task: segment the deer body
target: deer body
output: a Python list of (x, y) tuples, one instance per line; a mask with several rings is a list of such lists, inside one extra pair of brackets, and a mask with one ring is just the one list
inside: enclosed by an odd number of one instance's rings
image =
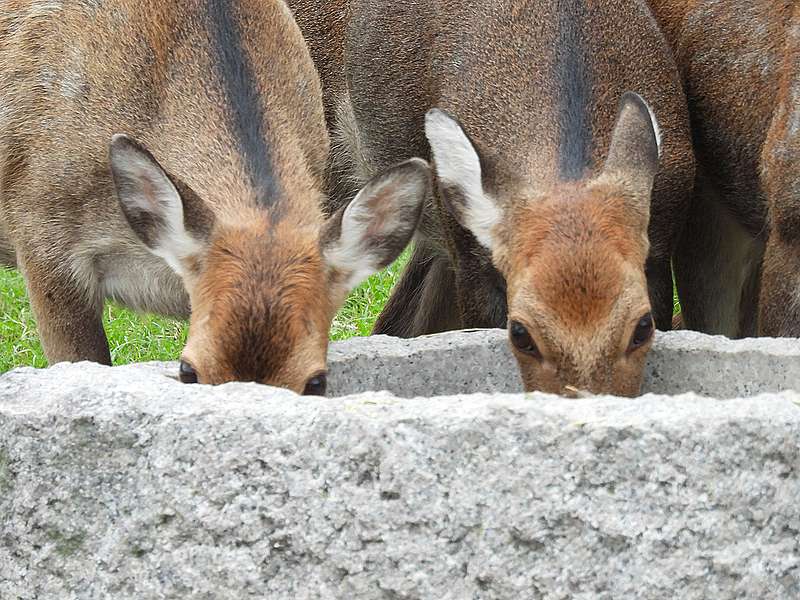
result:
[(696, 191), (686, 232), (675, 262), (676, 280), (682, 300), (686, 298), (683, 319), (688, 328), (735, 337), (756, 335), (800, 336), (800, 197), (796, 189), (800, 163), (800, 6), (784, 0), (759, 0), (752, 2), (649, 0), (675, 52), (687, 94), (698, 166)]
[[(638, 390), (646, 349), (629, 348), (631, 336), (649, 318), (650, 304), (659, 328), (669, 329), (672, 315), (671, 259), (686, 210), (694, 171), (685, 102), (670, 51), (646, 5), (636, 0), (620, 2), (485, 0), (481, 1), (415, 0), (399, 3), (382, 0), (351, 0), (343, 59), (348, 93), (342, 97), (337, 114), (336, 140), (347, 152), (355, 179), (363, 180), (405, 156), (432, 157), (438, 186), (426, 208), (413, 258), (377, 325), (376, 332), (410, 336), (460, 327), (510, 327), (526, 388), (564, 391), (568, 386), (630, 394)], [(628, 91), (638, 92), (648, 103), (629, 95), (620, 106), (620, 98)]]
[(326, 222), (322, 213), (328, 145), (319, 81), (300, 32), (282, 0), (175, 0), (170, 1), (4, 0), (0, 2), (0, 260), (22, 268), (48, 360), (111, 360), (100, 317), (104, 298), (113, 298), (134, 309), (192, 318), (184, 360), (187, 372), (210, 384), (242, 378), (301, 390), (314, 373), (323, 373), (330, 320), (352, 284), (399, 253), (414, 229), (427, 178), (422, 161), (407, 164), (370, 183), (353, 204)]

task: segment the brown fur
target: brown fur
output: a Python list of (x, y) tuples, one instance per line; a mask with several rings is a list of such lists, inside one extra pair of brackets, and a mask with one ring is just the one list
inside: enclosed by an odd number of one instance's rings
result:
[[(511, 244), (519, 249), (508, 253), (513, 265), (498, 264), (501, 270), (508, 274), (509, 320), (522, 322), (532, 334), (544, 360), (535, 359), (521, 353), (517, 354), (526, 388), (561, 393), (568, 387), (599, 393), (637, 394), (649, 344), (633, 352), (628, 352), (628, 344), (638, 320), (651, 309), (643, 269), (649, 245), (643, 236), (629, 233), (636, 230), (635, 220), (615, 185), (591, 189), (576, 186), (571, 190), (560, 188), (557, 195), (543, 197), (534, 205), (522, 205), (513, 217), (515, 227)], [(574, 286), (565, 294), (565, 282)]]
[[(621, 202), (614, 202), (613, 195), (605, 202), (598, 202), (595, 194), (590, 195), (579, 192), (566, 205), (558, 199), (542, 199), (535, 208), (526, 205), (515, 218), (515, 237), (523, 238), (518, 241), (520, 252), (514, 253), (509, 272), (523, 272), (529, 265), (534, 272), (530, 279), (534, 281), (537, 294), (548, 307), (544, 312), (553, 314), (566, 325), (580, 329), (588, 329), (608, 315), (612, 306), (624, 291), (621, 264), (643, 262), (648, 246), (641, 240), (628, 236), (628, 217)], [(564, 281), (579, 281), (586, 283), (565, 296)], [(573, 251), (569, 254), (562, 253), (566, 246)]]
[[(254, 222), (251, 227), (219, 231), (215, 245), (206, 259), (207, 268), (218, 275), (213, 279), (207, 279), (198, 293), (199, 301), (193, 304), (194, 320), (208, 319), (209, 324), (202, 335), (191, 339), (185, 352), (198, 357), (192, 365), (214, 381), (222, 382), (230, 380), (262, 381), (268, 378), (274, 383), (288, 387), (296, 386), (313, 374), (325, 370), (326, 340), (331, 317), (338, 307), (338, 299), (330, 298), (325, 284), (327, 280), (315, 240), (299, 236), (291, 228), (281, 224), (271, 230), (264, 223)], [(270, 246), (269, 260), (259, 250), (266, 242)], [(265, 331), (280, 331), (280, 335), (265, 337)]]
[[(322, 211), (329, 145), (319, 80), (301, 34), (283, 0), (243, 0), (207, 3), (200, 0), (108, 0), (100, 4), (86, 0), (0, 0), (0, 260), (14, 263), (6, 246), (12, 246), (24, 275), (49, 362), (88, 359), (110, 364), (110, 357), (100, 318), (104, 298), (111, 297), (137, 310), (180, 316), (191, 316), (189, 340), (182, 358), (194, 365), (201, 382), (218, 383), (236, 379), (278, 384), (301, 391), (309, 378), (324, 369), (329, 323), (348, 290), (335, 282), (342, 277), (323, 260), (321, 247), (327, 231)], [(202, 249), (184, 260), (184, 281), (147, 250), (149, 229), (159, 226), (158, 219), (136, 213), (123, 215), (109, 168), (109, 141), (119, 132), (140, 140), (179, 190), (183, 202), (184, 225)], [(241, 130), (236, 130), (238, 110), (257, 103), (261, 112)], [(252, 78), (236, 87), (242, 64), (248, 64)], [(269, 156), (247, 154), (247, 144), (265, 147)], [(257, 181), (252, 168), (270, 171)]]
[[(671, 256), (682, 226), (694, 172), (685, 102), (671, 54), (646, 6), (638, 0), (605, 2), (538, 0), (500, 0), (486, 1), (414, 0), (398, 3), (387, 0), (351, 0), (342, 76), (334, 69), (323, 80), (324, 87), (341, 90), (344, 77), (349, 93), (341, 99), (337, 127), (349, 150), (355, 175), (372, 172), (406, 156), (430, 156), (422, 122), (429, 107), (440, 107), (458, 120), (481, 156), (484, 186), (507, 210), (502, 248), (491, 256), (454, 217), (441, 189), (432, 198), (423, 218), (418, 250), (375, 328), (377, 333), (418, 335), (455, 327), (499, 327), (516, 317), (533, 327), (550, 314), (585, 323), (587, 330), (605, 327), (602, 337), (580, 342), (572, 330), (559, 332), (560, 342), (551, 346), (549, 366), (567, 356), (583, 364), (575, 369), (559, 366), (548, 384), (541, 369), (531, 370), (525, 359), (519, 360), (527, 387), (559, 391), (572, 384), (599, 390), (633, 393), (638, 387), (646, 349), (630, 361), (632, 368), (616, 368), (618, 355), (625, 352), (631, 329), (648, 308), (647, 285), (659, 328), (669, 329), (672, 315)], [(610, 192), (590, 184), (600, 171), (608, 151), (619, 97), (627, 90), (637, 91), (654, 108), (665, 140), (650, 207), (649, 250), (642, 243), (642, 222), (632, 223), (621, 207), (613, 220), (602, 206), (624, 194), (621, 186)], [(569, 66), (575, 41), (558, 38), (572, 26), (580, 31), (579, 42), (586, 45), (591, 76), (587, 131), (593, 133), (590, 166), (576, 184), (560, 182), (559, 105), (565, 94), (553, 73), (560, 69), (566, 78), (580, 71)], [(328, 3), (318, 0), (294, 0), (298, 4), (324, 12)], [(325, 49), (312, 45), (315, 62), (325, 61)], [(625, 305), (613, 323), (607, 319), (612, 306)], [(569, 233), (598, 232), (590, 240)], [(303, 32), (312, 40), (319, 32), (309, 27)], [(643, 283), (646, 258), (648, 283)]]
[(676, 279), (682, 301), (686, 299), (682, 318), (688, 328), (734, 336), (761, 335), (800, 336), (800, 203), (795, 185), (800, 175), (800, 103), (800, 6), (788, 0), (705, 0), (649, 0), (676, 54), (688, 97), (698, 163), (698, 180), (691, 215), (676, 261)]
[[(325, 83), (323, 90), (323, 103), (325, 111), (326, 122), (331, 125), (335, 123), (339, 99), (346, 94), (344, 59), (345, 50), (344, 46), (346, 29), (349, 17), (350, 0), (325, 0), (324, 10), (320, 9), (319, 2), (306, 0), (286, 0), (306, 40), (321, 80)], [(350, 176), (348, 161), (342, 152), (331, 152), (328, 164), (329, 198), (328, 211), (330, 214), (342, 206), (357, 193), (356, 183)], [(333, 136), (332, 143), (336, 146), (337, 139)]]

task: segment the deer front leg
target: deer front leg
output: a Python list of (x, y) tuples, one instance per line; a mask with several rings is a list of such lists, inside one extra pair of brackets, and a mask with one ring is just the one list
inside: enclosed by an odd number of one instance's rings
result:
[(795, 35), (792, 44), (794, 51), (782, 90), (762, 152), (761, 163), (762, 186), (768, 203), (769, 237), (762, 265), (762, 277), (759, 312), (759, 334), (769, 336), (800, 337), (800, 191), (797, 182), (800, 171), (800, 134), (796, 125), (800, 116), (800, 62), (796, 57), (800, 42)]
[(674, 306), (672, 276), (670, 257), (649, 257), (646, 267), (646, 272), (653, 317), (658, 329), (666, 332), (672, 328), (673, 310)]
[(46, 264), (35, 260), (23, 260), (22, 269), (38, 331), (47, 358), (50, 365), (63, 361), (76, 362), (85, 360), (110, 365), (111, 359), (107, 339), (102, 326), (102, 300), (79, 284), (70, 273), (57, 272), (54, 266), (67, 265), (67, 258), (59, 260), (48, 260)]
[(507, 317), (508, 313), (506, 292), (504, 279), (491, 264), (479, 263), (475, 261), (471, 261), (465, 265), (465, 261), (461, 261), (456, 276), (456, 283), (458, 306), (461, 314), (462, 328), (505, 328), (507, 324)]
[(700, 179), (686, 227), (677, 248), (674, 262), (676, 282), (682, 310), (684, 328), (710, 334), (720, 334), (735, 338), (754, 334), (750, 314), (756, 314), (757, 294), (751, 291), (758, 278), (758, 271), (763, 253), (763, 241), (750, 235), (730, 213), (720, 192)]
[(425, 239), (419, 239), (411, 258), (392, 294), (375, 325), (373, 333), (405, 338), (458, 329), (460, 325), (455, 300), (455, 285), (452, 268), (449, 257), (439, 252)]

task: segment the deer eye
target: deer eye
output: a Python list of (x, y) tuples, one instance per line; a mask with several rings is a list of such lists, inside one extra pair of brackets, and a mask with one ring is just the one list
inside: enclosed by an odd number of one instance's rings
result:
[(628, 350), (630, 352), (631, 352), (645, 345), (653, 336), (655, 328), (651, 312), (641, 318), (637, 324), (632, 336)]
[(179, 379), (182, 383), (189, 384), (194, 384), (198, 382), (197, 374), (193, 367), (187, 362), (182, 360), (179, 367)]
[(509, 332), (511, 341), (514, 347), (519, 351), (537, 358), (541, 358), (541, 354), (538, 348), (527, 329), (520, 322), (512, 321), (509, 326)]
[(303, 395), (312, 396), (325, 396), (327, 385), (327, 378), (326, 373), (319, 373), (308, 380), (303, 391)]

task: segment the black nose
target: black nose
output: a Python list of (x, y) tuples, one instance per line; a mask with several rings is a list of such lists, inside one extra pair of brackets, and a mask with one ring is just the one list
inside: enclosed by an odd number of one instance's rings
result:
[(197, 383), (198, 379), (197, 374), (195, 370), (189, 363), (185, 361), (181, 361), (179, 369), (179, 378), (182, 383), (191, 384)]

